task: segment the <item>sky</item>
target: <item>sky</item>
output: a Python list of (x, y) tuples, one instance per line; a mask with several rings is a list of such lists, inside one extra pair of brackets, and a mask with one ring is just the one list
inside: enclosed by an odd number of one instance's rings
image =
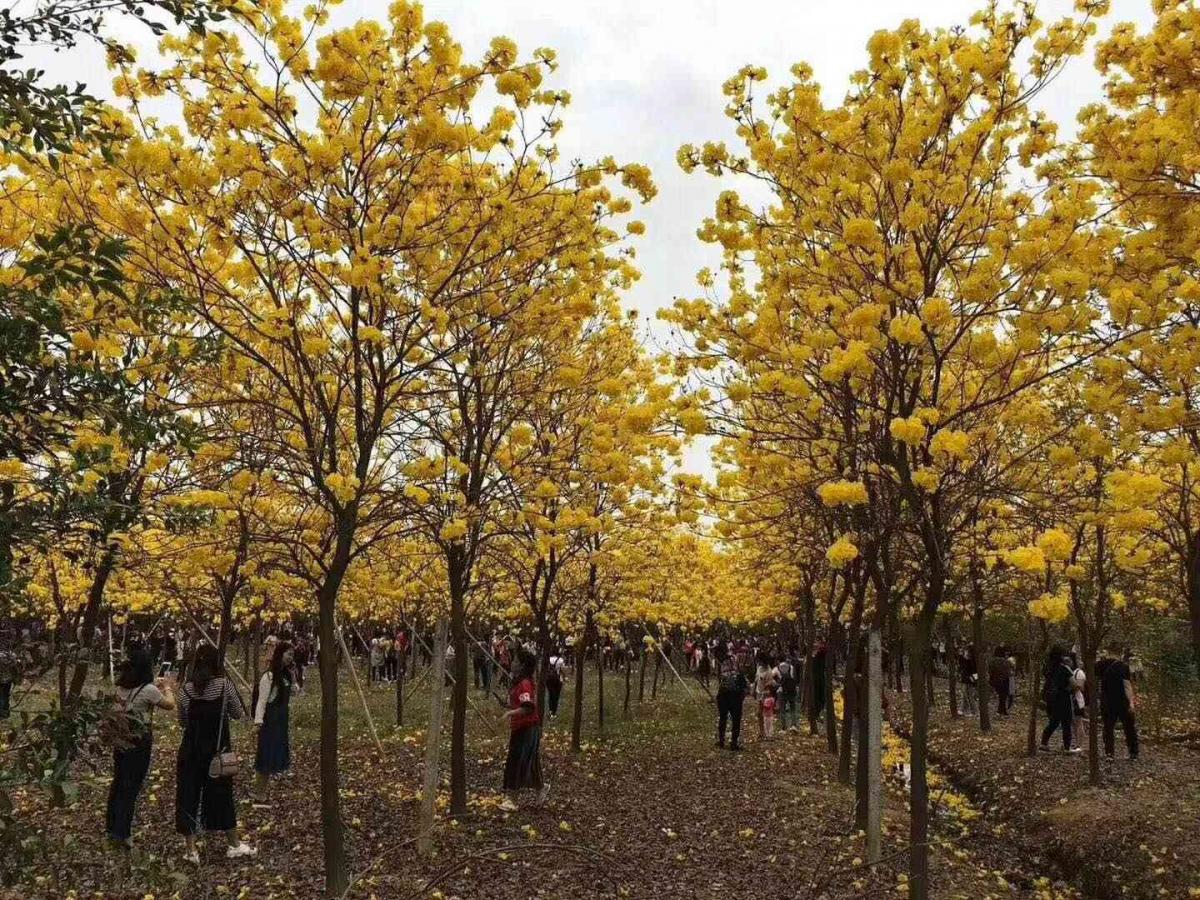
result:
[[(662, 344), (666, 331), (653, 325), (655, 312), (679, 297), (694, 295), (696, 272), (720, 261), (715, 249), (700, 242), (694, 234), (721, 190), (737, 185), (701, 173), (685, 175), (674, 161), (679, 145), (712, 140), (737, 141), (723, 112), (722, 82), (747, 63), (766, 67), (773, 84), (782, 83), (794, 62), (808, 62), (832, 105), (845, 96), (849, 75), (866, 64), (865, 44), (872, 33), (915, 17), (928, 27), (965, 24), (981, 0), (548, 0), (426, 0), (425, 18), (445, 21), (469, 57), (479, 57), (496, 34), (513, 38), (525, 54), (544, 46), (557, 50), (560, 65), (548, 85), (568, 90), (573, 98), (558, 142), (565, 159), (609, 156), (650, 165), (659, 188), (657, 199), (637, 212), (648, 228), (637, 246), (642, 277), (625, 301), (649, 322), (653, 341)], [(1073, 61), (1036, 103), (1069, 135), (1080, 107), (1101, 98), (1101, 82), (1090, 53)], [(84, 53), (30, 60), (46, 66), (48, 76), (65, 81), (81, 80), (103, 96), (110, 78), (98, 59), (89, 61)], [(1100, 25), (1101, 37), (1117, 22), (1134, 21), (1143, 30), (1152, 22), (1150, 0), (1113, 0), (1111, 12)], [(385, 18), (390, 0), (347, 0), (333, 12), (333, 25), (348, 25), (362, 18)], [(1037, 13), (1046, 22), (1070, 12), (1072, 0), (1040, 0)], [(700, 442), (689, 451), (686, 469), (707, 470), (707, 448)], [(128, 32), (144, 60), (154, 41), (142, 32)]]
[[(661, 191), (655, 200), (637, 214), (648, 226), (637, 252), (643, 276), (627, 302), (647, 316), (694, 291), (697, 270), (720, 262), (713, 248), (700, 243), (694, 233), (721, 190), (731, 186), (701, 172), (685, 176), (674, 159), (680, 144), (736, 139), (723, 112), (722, 82), (748, 62), (765, 67), (775, 84), (782, 83), (794, 62), (810, 63), (831, 104), (845, 96), (849, 76), (866, 63), (865, 43), (873, 32), (915, 17), (928, 26), (964, 25), (981, 0), (656, 0), (426, 0), (426, 18), (444, 20), (469, 57), (479, 55), (493, 36), (501, 33), (515, 40), (524, 52), (547, 45), (558, 52), (560, 66), (550, 82), (573, 95), (559, 143), (565, 158), (607, 156), (649, 164)], [(1038, 102), (1068, 134), (1078, 108), (1101, 97), (1101, 81), (1089, 55), (1070, 66)], [(1150, 0), (1115, 0), (1100, 33), (1118, 21), (1151, 22)], [(385, 14), (387, 0), (349, 0), (337, 11), (335, 21), (344, 22)], [(1037, 9), (1042, 20), (1053, 21), (1071, 10), (1071, 0), (1042, 0)]]

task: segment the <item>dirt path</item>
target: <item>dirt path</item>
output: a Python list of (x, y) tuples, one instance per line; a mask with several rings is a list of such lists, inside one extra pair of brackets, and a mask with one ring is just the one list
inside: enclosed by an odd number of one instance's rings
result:
[[(508, 814), (498, 809), (504, 742), (472, 719), (470, 815), (438, 818), (436, 858), (420, 861), (412, 852), (422, 741), (420, 731), (384, 731), (385, 756), (374, 750), (362, 721), (348, 708), (343, 740), (343, 799), (355, 885), (350, 896), (365, 898), (597, 897), (676, 898), (782, 897), (831, 898), (902, 896), (907, 819), (901, 795), (893, 788), (885, 820), (885, 865), (866, 867), (863, 840), (852, 828), (852, 789), (836, 784), (835, 765), (821, 738), (790, 734), (737, 755), (713, 748), (709, 709), (679, 690), (665, 691), (633, 721), (612, 720), (608, 741), (589, 740), (580, 755), (569, 752), (567, 721), (554, 722), (546, 732), (544, 759), (554, 790), (549, 805)], [(139, 814), (132, 872), (123, 877), (113, 855), (105, 852), (102, 831), (104, 778), (85, 788), (79, 804), (67, 813), (46, 813), (39, 798), (31, 798), (29, 813), (56, 838), (55, 850), (16, 897), (81, 897), (312, 898), (320, 895), (321, 867), (315, 740), (309, 729), (316, 698), (306, 694), (296, 717), (301, 724), (294, 740), (294, 774), (274, 788), (268, 809), (254, 807), (243, 783), (239, 811), (248, 837), (261, 851), (255, 860), (232, 865), (224, 861), (220, 840), (207, 839), (199, 872), (180, 861), (172, 823), (176, 729), (161, 722), (152, 773)], [(998, 849), (1010, 846), (993, 834), (990, 819), (948, 806), (938, 819), (932, 883), (935, 898), (1058, 897)]]

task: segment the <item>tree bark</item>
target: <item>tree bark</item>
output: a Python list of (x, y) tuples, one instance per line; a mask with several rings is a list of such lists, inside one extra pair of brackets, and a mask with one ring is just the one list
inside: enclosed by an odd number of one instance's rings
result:
[[(349, 566), (351, 543), (354, 527), (353, 522), (345, 520), (338, 525), (338, 537), (334, 556), (318, 594), (319, 617), (318, 626), (320, 641), (319, 665), (321, 689), (320, 760), (321, 794), (321, 815), (325, 873), (325, 889), (327, 897), (342, 897), (348, 886), (344, 833), (340, 812), (338, 744), (338, 640), (336, 634), (336, 604), (341, 582)], [(261, 621), (255, 626), (261, 628)]]
[(1198, 671), (1200, 671), (1200, 530), (1189, 539), (1186, 576), (1187, 582), (1187, 592), (1189, 607), (1190, 633), (1194, 660)]
[(630, 649), (631, 643), (627, 640), (626, 642), (624, 666), (625, 672), (625, 685), (623, 707), (623, 716), (628, 717), (630, 709), (631, 687), (632, 653)]
[(972, 617), (972, 638), (977, 666), (977, 694), (980, 730), (985, 733), (991, 731), (990, 708), (991, 691), (990, 680), (990, 648), (984, 638), (984, 608), (977, 598)]
[(575, 694), (573, 699), (574, 713), (572, 726), (571, 749), (577, 752), (581, 750), (581, 743), (582, 725), (584, 714), (583, 710), (585, 674), (584, 669), (590, 634), (591, 616), (590, 609), (586, 614), (585, 627), (575, 655)]
[(837, 719), (836, 712), (834, 708), (834, 673), (837, 657), (837, 629), (831, 624), (829, 631), (829, 636), (826, 647), (824, 674), (825, 726), (828, 751), (835, 756), (838, 752)]
[(405, 655), (396, 649), (396, 692), (395, 703), (397, 727), (404, 727), (404, 689), (406, 662)]
[[(451, 742), (451, 796), (450, 810), (453, 815), (467, 815), (466, 754), (466, 724), (469, 664), (465, 620), (465, 600), (464, 581), (465, 575), (460, 564), (452, 567), (451, 588), (451, 623), (452, 643), (455, 650), (452, 697), (453, 716)], [(434, 672), (434, 678), (442, 677), (440, 673)]]
[(418, 854), (427, 857), (432, 853), (432, 836), (437, 787), (439, 778), (439, 762), (445, 691), (444, 680), (444, 660), (447, 637), (447, 629), (444, 621), (438, 625), (433, 651), (434, 665), (440, 675), (431, 678), (431, 702), (429, 726), (426, 738), (423, 785), (417, 846)]
[(1088, 726), (1089, 784), (1098, 787), (1101, 783), (1099, 747), (1099, 686), (1096, 673), (1098, 651), (1094, 644), (1087, 644), (1082, 648), (1086, 677), (1087, 698), (1089, 715)]
[(909, 866), (909, 900), (927, 900), (929, 893), (928, 875), (929, 869), (928, 831), (929, 827), (929, 793), (927, 777), (927, 758), (929, 715), (929, 693), (927, 687), (929, 678), (931, 642), (934, 616), (940, 603), (935, 601), (922, 610), (915, 624), (910, 650), (910, 669), (913, 711), (910, 750), (910, 831)]
[(842, 742), (839, 751), (838, 782), (847, 785), (852, 783), (851, 774), (854, 728), (858, 710), (858, 683), (856, 679), (858, 664), (859, 641), (865, 601), (866, 579), (860, 572), (860, 582), (855, 593), (847, 644), (847, 654), (843, 684)]
[(639, 651), (641, 657), (639, 677), (639, 688), (638, 701), (639, 705), (644, 702), (645, 690), (645, 681), (647, 662), (647, 657), (646, 648), (644, 643), (639, 642), (635, 645), (640, 648)]
[(72, 676), (66, 694), (66, 703), (73, 705), (81, 698), (89, 666), (88, 654), (94, 644), (94, 634), (98, 621), (106, 584), (115, 568), (116, 557), (113, 548), (106, 548), (101, 555), (89, 589), (87, 603), (83, 617), (79, 646)]
[(1029, 713), (1027, 731), (1027, 755), (1031, 757), (1035, 756), (1037, 752), (1037, 737), (1038, 712), (1041, 675), (1040, 664), (1045, 652), (1046, 637), (1044, 624), (1041, 624), (1041, 638), (1030, 642), (1033, 652), (1028, 661), (1026, 675), (1029, 681)]
[(947, 618), (945, 624), (947, 643), (947, 669), (948, 691), (951, 718), (956, 719), (960, 718), (957, 689), (959, 675), (958, 652), (956, 637), (956, 629), (953, 623)]
[(599, 732), (603, 735), (605, 724), (604, 690), (605, 662), (602, 643), (599, 634), (595, 634), (595, 649), (597, 673), (597, 723)]

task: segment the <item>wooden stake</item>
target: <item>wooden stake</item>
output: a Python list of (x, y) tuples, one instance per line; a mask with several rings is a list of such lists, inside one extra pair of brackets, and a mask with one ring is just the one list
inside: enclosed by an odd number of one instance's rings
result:
[(343, 629), (335, 624), (335, 630), (344, 655), (348, 662), (348, 666), (358, 694), (362, 703), (372, 737), (382, 757), (386, 754), (377, 733), (373, 717), (370, 710), (368, 702), (355, 668), (348, 648), (345, 641)]

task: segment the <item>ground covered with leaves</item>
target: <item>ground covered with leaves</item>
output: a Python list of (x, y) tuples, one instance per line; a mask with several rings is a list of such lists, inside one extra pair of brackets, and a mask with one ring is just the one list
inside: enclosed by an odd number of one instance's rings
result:
[[(505, 813), (499, 806), (505, 739), (496, 705), (477, 693), (469, 722), (470, 809), (466, 816), (450, 817), (443, 782), (433, 858), (421, 859), (414, 850), (428, 693), (421, 689), (410, 700), (407, 728), (394, 729), (393, 693), (380, 687), (369, 694), (384, 752), (374, 744), (352, 684), (343, 684), (343, 812), (349, 831), (351, 898), (545, 897), (719, 898), (753, 896), (828, 898), (900, 896), (905, 892), (907, 816), (904, 808), (902, 762), (907, 748), (895, 733), (888, 738), (889, 790), (883, 864), (866, 866), (864, 840), (853, 826), (853, 790), (836, 781), (836, 763), (821, 737), (793, 733), (759, 744), (748, 703), (748, 750), (737, 755), (713, 747), (713, 710), (700, 693), (675, 683), (625, 716), (613, 699), (604, 736), (589, 724), (582, 753), (570, 751), (570, 691), (563, 697), (566, 716), (549, 724), (543, 746), (544, 766), (553, 786), (549, 803)], [(85, 782), (79, 800), (67, 810), (51, 810), (37, 793), (24, 797), (23, 818), (48, 838), (46, 854), (11, 897), (310, 898), (321, 896), (322, 872), (316, 732), (319, 700), (311, 690), (296, 700), (292, 774), (259, 797), (247, 779), (238, 787), (240, 819), (259, 856), (249, 861), (227, 862), (219, 834), (205, 839), (199, 870), (182, 860), (180, 841), (173, 831), (174, 757), (179, 731), (169, 717), (158, 717), (154, 760), (135, 826), (137, 850), (127, 864), (106, 847), (102, 829), (107, 773)], [(1005, 805), (973, 803), (946, 779), (937, 789), (932, 895), (942, 898), (1074, 897), (1053, 860), (1031, 857)], [(948, 755), (960, 731), (966, 748), (969, 729), (951, 724), (938, 730), (938, 750)], [(991, 758), (989, 741), (1012, 740), (1004, 728), (988, 739), (975, 736), (976, 757)], [(1038, 759), (1038, 765), (1082, 767), (1077, 760)], [(243, 750), (250, 749), (250, 731), (240, 725), (236, 736)], [(619, 697), (620, 683), (614, 678), (609, 697)]]
[[(1099, 898), (1200, 898), (1200, 740), (1184, 727), (1143, 734), (1139, 761), (1129, 761), (1119, 725), (1113, 761), (1101, 761), (1101, 786), (1089, 786), (1086, 723), (1083, 738), (1084, 753), (1069, 756), (1061, 752), (1061, 737), (1054, 735), (1050, 751), (1027, 755), (1029, 708), (1025, 698), (1009, 716), (992, 716), (992, 730), (984, 735), (973, 715), (952, 719), (941, 683), (931, 730), (931, 753), (945, 780), (972, 802), (1034, 871), (1067, 873), (1084, 896)], [(907, 706), (896, 703), (898, 729), (907, 727)], [(1037, 721), (1038, 737), (1046, 719), (1043, 712)]]

